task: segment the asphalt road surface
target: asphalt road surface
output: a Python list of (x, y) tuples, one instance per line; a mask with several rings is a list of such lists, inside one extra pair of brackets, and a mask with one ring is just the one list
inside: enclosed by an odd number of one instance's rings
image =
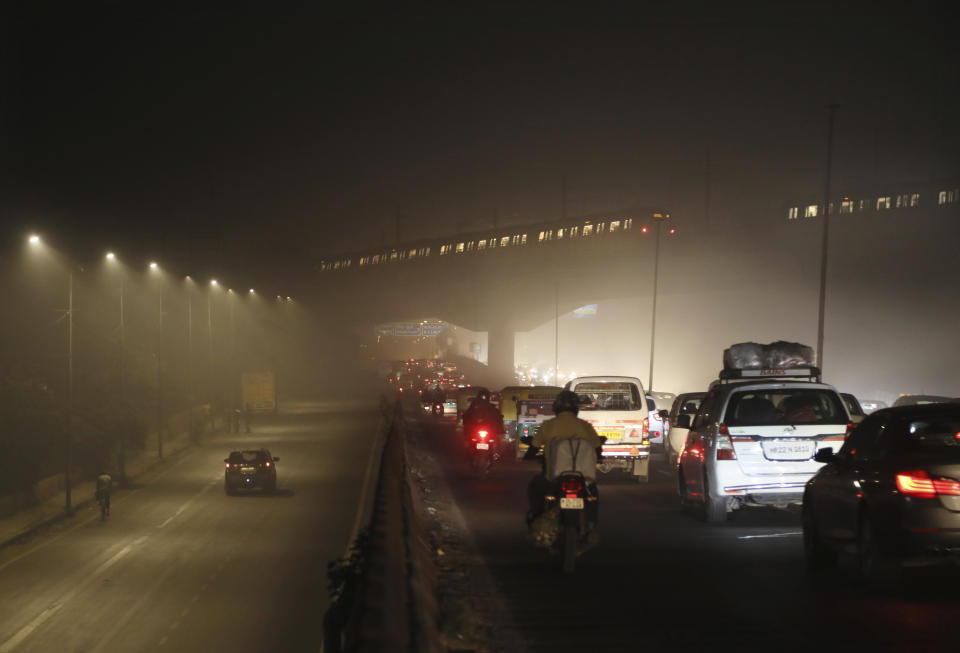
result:
[[(375, 404), (330, 402), (286, 404), (280, 416), (256, 420), (251, 434), (220, 435), (207, 440), (136, 489), (115, 494), (110, 518), (102, 522), (92, 508), (80, 512), (64, 527), (3, 551), (0, 557), (0, 652), (195, 651), (319, 651), (322, 642), (321, 621), (327, 602), (326, 564), (343, 553), (353, 525), (378, 416)], [(272, 495), (225, 496), (223, 485), (224, 458), (231, 449), (267, 447), (278, 458), (278, 491)]]
[(452, 427), (426, 423), (423, 439), (442, 463), (451, 491), (508, 612), (503, 628), (514, 631), (506, 638), (531, 651), (954, 651), (960, 649), (960, 573), (929, 570), (913, 575), (902, 588), (882, 595), (861, 586), (844, 569), (826, 577), (811, 577), (804, 571), (799, 513), (770, 510), (739, 511), (726, 526), (711, 526), (680, 509), (673, 484), (662, 464), (656, 466), (650, 484), (638, 484), (624, 476), (601, 476), (601, 542), (579, 558), (574, 575), (561, 574), (558, 559), (531, 545), (524, 524), (527, 480), (538, 470), (536, 462), (507, 463), (495, 468), (487, 479), (474, 479), (467, 470), (459, 440)]

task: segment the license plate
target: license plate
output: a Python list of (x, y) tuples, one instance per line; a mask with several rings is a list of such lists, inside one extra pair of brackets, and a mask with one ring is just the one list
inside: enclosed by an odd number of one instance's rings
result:
[(252, 474), (255, 472), (255, 468), (251, 467), (242, 467), (241, 469), (241, 473), (246, 474)]
[(487, 443), (476, 443), (476, 449), (481, 450), (488, 450), (490, 445)]
[(807, 460), (811, 458), (814, 452), (814, 442), (807, 440), (765, 440), (762, 444), (765, 457), (771, 460)]
[(606, 437), (608, 441), (611, 440), (618, 440), (622, 438), (623, 431), (620, 429), (598, 429), (597, 432), (599, 436)]
[(579, 497), (568, 498), (566, 497), (560, 497), (560, 505), (561, 509), (575, 509), (580, 510), (584, 509), (584, 502), (583, 498)]

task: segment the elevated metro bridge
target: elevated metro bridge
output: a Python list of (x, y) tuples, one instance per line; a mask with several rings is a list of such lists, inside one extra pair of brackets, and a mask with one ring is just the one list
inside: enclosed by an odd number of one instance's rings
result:
[(320, 285), (325, 304), (337, 306), (358, 325), (372, 325), (385, 321), (416, 320), (430, 316), (474, 330), (488, 332), (488, 359), (492, 374), (509, 382), (514, 371), (514, 333), (532, 329), (582, 305), (613, 298), (635, 298), (649, 306), (653, 289), (653, 267), (657, 236), (670, 236), (669, 213), (659, 209), (639, 209), (531, 225), (518, 225), (420, 241), (323, 260), (318, 267)]

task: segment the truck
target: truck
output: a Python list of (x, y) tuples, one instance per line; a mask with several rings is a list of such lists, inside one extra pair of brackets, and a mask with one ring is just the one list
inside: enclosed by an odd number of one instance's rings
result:
[(249, 413), (277, 412), (277, 400), (275, 376), (273, 372), (246, 372), (241, 374), (241, 400), (244, 411)]
[(602, 450), (603, 456), (596, 467), (600, 473), (607, 473), (617, 470), (628, 472), (637, 482), (647, 482), (649, 478), (650, 448), (648, 411), (645, 392), (641, 381), (637, 377), (617, 376), (588, 376), (571, 379), (564, 388), (575, 392), (580, 400), (579, 417), (592, 425), (599, 435), (607, 438)]

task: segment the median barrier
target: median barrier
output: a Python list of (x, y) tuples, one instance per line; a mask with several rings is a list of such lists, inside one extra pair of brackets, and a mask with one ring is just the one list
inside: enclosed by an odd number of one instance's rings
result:
[[(369, 519), (355, 537), (343, 558), (330, 562), (331, 604), (324, 618), (324, 653), (369, 653), (392, 652), (430, 653), (444, 650), (438, 635), (435, 572), (423, 525), (423, 518), (409, 478), (406, 454), (406, 423), (402, 401), (381, 402), (385, 415), (378, 438), (383, 440), (375, 491), (371, 496)], [(359, 511), (366, 512), (367, 506), (360, 506)]]

